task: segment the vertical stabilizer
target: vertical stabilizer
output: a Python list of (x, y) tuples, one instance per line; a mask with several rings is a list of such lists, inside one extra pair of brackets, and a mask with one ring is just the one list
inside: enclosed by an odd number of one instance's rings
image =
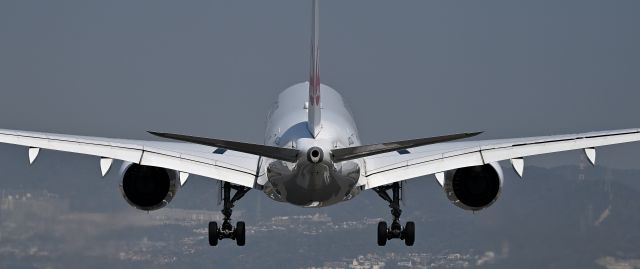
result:
[(314, 0), (312, 1), (311, 44), (311, 55), (310, 68), (309, 89), (308, 112), (308, 128), (314, 138), (319, 134), (321, 127), (321, 109), (320, 86), (319, 61), (319, 15), (318, 0)]

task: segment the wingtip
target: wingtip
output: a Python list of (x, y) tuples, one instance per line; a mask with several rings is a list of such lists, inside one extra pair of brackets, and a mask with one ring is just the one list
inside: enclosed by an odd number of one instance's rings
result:
[(477, 132), (467, 133), (468, 136), (471, 137), (479, 135), (483, 133), (484, 133), (484, 131), (481, 131)]
[(153, 131), (145, 131), (148, 133), (152, 135), (161, 137), (163, 136), (162, 133)]

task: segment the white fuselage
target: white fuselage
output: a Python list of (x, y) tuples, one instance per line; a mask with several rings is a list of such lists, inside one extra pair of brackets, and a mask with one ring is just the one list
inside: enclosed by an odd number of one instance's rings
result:
[[(355, 123), (340, 94), (326, 85), (321, 85), (320, 89), (322, 96), (321, 109), (322, 113), (321, 130), (314, 139), (307, 126), (308, 114), (306, 109), (308, 97), (308, 83), (304, 82), (292, 86), (282, 92), (268, 114), (265, 138), (265, 145), (292, 148), (298, 149), (301, 153), (297, 162), (293, 163), (270, 159), (264, 159), (261, 164), (261, 170), (258, 182), (264, 186), (263, 191), (272, 199), (301, 206), (310, 207), (326, 206), (351, 199), (361, 191), (360, 186), (364, 185), (364, 179), (361, 175), (362, 159), (337, 163), (333, 163), (330, 155), (331, 149), (355, 146), (361, 145)], [(305, 153), (314, 147), (321, 148), (321, 155), (313, 163)]]

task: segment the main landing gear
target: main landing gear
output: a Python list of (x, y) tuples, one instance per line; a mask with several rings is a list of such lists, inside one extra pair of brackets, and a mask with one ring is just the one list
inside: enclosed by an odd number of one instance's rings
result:
[[(388, 227), (386, 222), (382, 221), (378, 223), (377, 242), (379, 246), (385, 246), (387, 241), (391, 239), (398, 238), (404, 241), (406, 246), (412, 246), (415, 241), (415, 223), (410, 221), (409, 220), (403, 228), (400, 223), (400, 216), (402, 212), (400, 208), (400, 191), (401, 185), (397, 182), (392, 184), (373, 188), (373, 189), (381, 198), (388, 202), (391, 209), (391, 213), (393, 217), (393, 221), (390, 227)], [(387, 192), (388, 190), (392, 190), (392, 196), (391, 198)]]
[[(223, 190), (223, 200), (224, 206), (221, 212), (224, 216), (223, 222), (220, 228), (216, 222), (209, 222), (209, 244), (212, 246), (216, 246), (219, 240), (227, 238), (235, 240), (238, 246), (245, 246), (245, 223), (241, 221), (237, 222), (235, 229), (231, 223), (232, 208), (234, 207), (234, 203), (244, 196), (251, 188), (240, 186), (230, 184), (232, 183), (225, 182), (222, 188)], [(234, 194), (231, 198), (231, 189), (235, 190)]]

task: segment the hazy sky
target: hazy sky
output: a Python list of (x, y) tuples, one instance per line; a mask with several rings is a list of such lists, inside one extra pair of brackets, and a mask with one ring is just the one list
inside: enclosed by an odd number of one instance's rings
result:
[[(640, 127), (640, 15), (640, 1), (552, 1), (321, 1), (321, 81), (340, 91), (352, 107), (364, 142), (369, 143), (429, 136), (465, 131), (487, 131), (480, 138), (545, 135), (622, 128)], [(280, 91), (297, 82), (305, 81), (308, 73), (310, 1), (50, 1), (2, 0), (0, 9), (0, 128), (131, 138), (153, 139), (144, 130), (169, 131), (259, 143), (263, 138), (266, 112)], [(637, 154), (640, 144), (609, 147), (599, 151), (599, 163), (615, 167), (640, 168)], [(579, 154), (569, 153), (550, 158), (534, 156), (528, 164), (575, 163)]]

